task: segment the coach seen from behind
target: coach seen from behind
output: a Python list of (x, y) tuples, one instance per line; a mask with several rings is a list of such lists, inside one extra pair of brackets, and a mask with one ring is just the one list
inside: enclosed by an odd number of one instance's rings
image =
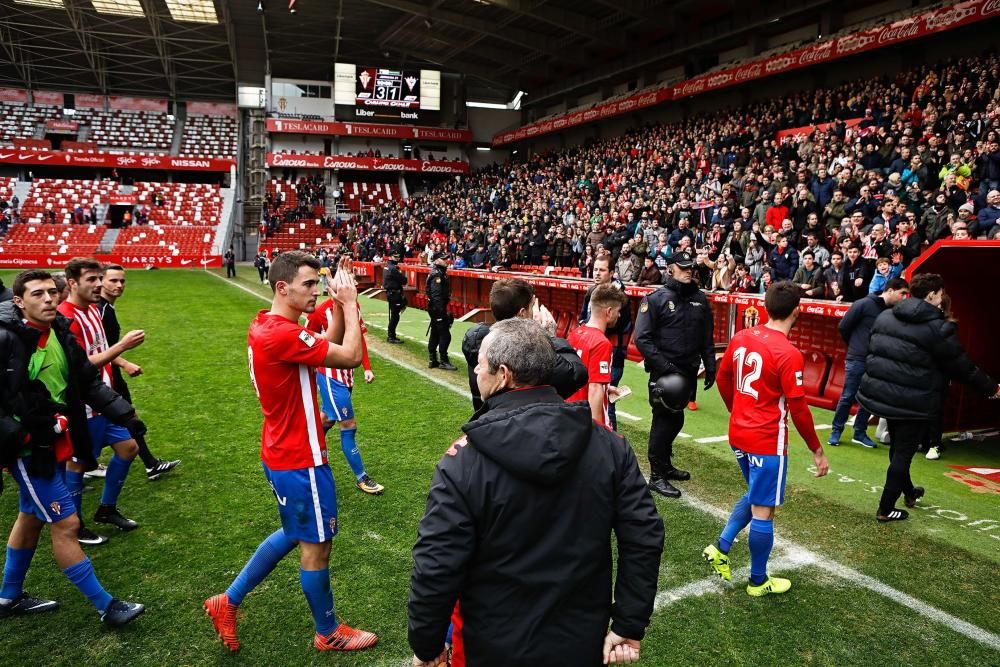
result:
[[(416, 665), (434, 665), (443, 659), (446, 632), (455, 609), (452, 666), (522, 664), (582, 667), (635, 660), (652, 612), (663, 541), (663, 526), (629, 443), (623, 438), (594, 423), (587, 403), (567, 403), (543, 380), (551, 375), (555, 354), (546, 332), (533, 321), (516, 317), (496, 323), (481, 344), (476, 372), (485, 412), (462, 428), (466, 435), (453, 443), (437, 466), (415, 546), (409, 606), (409, 637)], [(611, 531), (617, 536), (617, 579), (612, 581)]]
[(891, 443), (889, 468), (876, 516), (879, 522), (903, 520), (908, 517), (907, 511), (895, 508), (896, 501), (903, 495), (906, 506), (912, 508), (925, 490), (913, 484), (910, 475), (910, 463), (919, 445), (928, 432), (928, 420), (942, 409), (944, 394), (950, 380), (966, 383), (981, 394), (995, 399), (1000, 397), (1000, 386), (968, 359), (958, 338), (956, 325), (946, 318), (941, 306), (944, 295), (944, 281), (940, 275), (927, 273), (914, 276), (910, 286), (911, 297), (880, 314), (873, 325), (865, 372), (857, 397), (860, 404), (874, 415), (887, 419)]

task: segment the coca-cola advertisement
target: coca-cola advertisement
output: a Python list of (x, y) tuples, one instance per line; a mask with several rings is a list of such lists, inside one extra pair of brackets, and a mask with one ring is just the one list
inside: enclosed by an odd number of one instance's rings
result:
[(32, 94), (34, 104), (41, 104), (55, 106), (62, 106), (64, 102), (64, 94), (59, 92), (39, 91), (35, 90)]
[(669, 89), (657, 94), (657, 102), (633, 105), (618, 101), (605, 103), (583, 112), (576, 112), (549, 122), (551, 127), (543, 132), (537, 123), (498, 134), (493, 137), (493, 146), (500, 146), (586, 122), (616, 115), (671, 99), (675, 100), (838, 59), (843, 57), (957, 28), (1000, 15), (1000, 0), (970, 0), (931, 10), (918, 15), (837, 38), (815, 43), (808, 46), (696, 77), (675, 84)]
[(27, 91), (22, 89), (8, 88), (0, 88), (0, 101), (9, 102), (27, 103), (28, 99)]
[(267, 158), (268, 167), (376, 171), (397, 171), (423, 173), (466, 174), (469, 170), (469, 163), (456, 161), (366, 157), (314, 155), (303, 155), (284, 153), (268, 153)]
[(129, 110), (136, 111), (167, 112), (167, 101), (162, 99), (155, 99), (131, 97), (122, 97), (110, 96), (108, 99), (110, 109)]
[(537, 136), (601, 119), (613, 117), (663, 103), (671, 98), (672, 92), (668, 87), (653, 91), (648, 91), (600, 104), (585, 110), (574, 112), (519, 128), (511, 131), (495, 135), (492, 141), (492, 146), (500, 146), (529, 137)]
[(187, 103), (187, 111), (189, 115), (207, 115), (237, 117), (237, 109), (236, 105), (225, 103), (197, 102), (192, 101)]

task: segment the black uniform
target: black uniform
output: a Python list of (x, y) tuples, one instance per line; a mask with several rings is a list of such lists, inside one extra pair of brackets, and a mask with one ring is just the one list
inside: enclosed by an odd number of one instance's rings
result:
[(226, 266), (227, 273), (227, 277), (236, 277), (235, 262), (235, 255), (232, 249), (228, 249), (224, 255), (224, 262)]
[[(713, 336), (713, 316), (707, 299), (695, 283), (683, 284), (668, 276), (665, 286), (649, 294), (642, 300), (636, 320), (634, 339), (636, 346), (644, 358), (646, 371), (650, 374), (650, 386), (660, 377), (672, 372), (680, 372), (690, 379), (693, 387), (701, 362), (705, 366), (706, 389), (713, 384), (716, 371)], [(687, 479), (687, 474), (677, 475), (670, 474), (674, 469), (671, 461), (673, 441), (684, 425), (684, 411), (670, 412), (652, 400), (653, 406), (648, 455), (654, 477), (661, 476), (667, 479)]]
[(879, 515), (888, 516), (901, 494), (913, 498), (914, 486), (910, 477), (910, 464), (918, 446), (928, 431), (928, 420), (937, 419), (941, 412), (948, 383), (953, 380), (967, 384), (982, 396), (992, 396), (997, 390), (997, 383), (968, 359), (959, 339), (956, 324), (946, 319), (940, 309), (921, 299), (908, 298), (880, 314), (873, 325), (864, 375), (857, 396), (859, 403), (873, 414), (887, 419), (891, 440), (889, 468), (878, 511)]
[(398, 341), (396, 330), (405, 301), (403, 294), (403, 289), (408, 283), (408, 279), (399, 268), (397, 260), (389, 260), (383, 271), (383, 288), (386, 292), (389, 308), (388, 341)]
[[(101, 297), (98, 306), (109, 347), (114, 345), (120, 341), (121, 328), (117, 318), (115, 306)], [(127, 401), (131, 403), (132, 399), (126, 382), (119, 367), (111, 363), (112, 371), (113, 387), (115, 391)]]
[[(566, 399), (588, 382), (588, 371), (576, 351), (565, 339), (553, 336), (549, 336), (550, 341), (556, 353), (556, 362), (548, 383), (553, 386), (562, 398)], [(487, 324), (480, 324), (466, 332), (462, 342), (462, 351), (467, 363), (469, 382), (474, 409), (478, 411), (483, 405), (480, 395), (475, 373), (479, 352), (482, 342), (491, 330)]]
[[(549, 386), (503, 392), (486, 400), (486, 413), (462, 427), (468, 437), (455, 443), (437, 465), (414, 549), (409, 604), (409, 642), (418, 658), (429, 660), (441, 653), (451, 615), (457, 599), (465, 630), (461, 635), (468, 664), (483, 666), (540, 665), (556, 667), (597, 667), (602, 664), (602, 642), (609, 628), (621, 636), (642, 640), (652, 612), (664, 536), (663, 525), (627, 440), (594, 423), (586, 402), (567, 403)], [(611, 531), (617, 535), (617, 556), (611, 550)], [(617, 561), (617, 577), (613, 573), (613, 556)]]
[(445, 267), (435, 264), (427, 279), (426, 292), (428, 299), (427, 309), (430, 317), (428, 348), (430, 367), (437, 367), (439, 363), (438, 357), (440, 353), (440, 363), (449, 364), (448, 349), (451, 339), (450, 330), (453, 318), (448, 311), (448, 305), (450, 301), (450, 286)]

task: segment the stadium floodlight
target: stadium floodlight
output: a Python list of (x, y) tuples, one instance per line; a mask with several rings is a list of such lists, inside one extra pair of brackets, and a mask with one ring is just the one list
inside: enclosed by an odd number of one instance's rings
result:
[(263, 15), (265, 11), (265, 8), (263, 0), (259, 0), (257, 4), (257, 13)]
[(213, 0), (164, 0), (173, 19), (180, 21), (210, 24), (218, 24), (218, 20)]
[(125, 16), (144, 17), (145, 15), (139, 0), (92, 0), (94, 8), (98, 13), (104, 14)]

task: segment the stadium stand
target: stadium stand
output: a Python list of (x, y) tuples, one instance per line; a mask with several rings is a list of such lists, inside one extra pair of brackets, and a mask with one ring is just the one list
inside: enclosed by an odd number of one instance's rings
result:
[(151, 224), (147, 226), (133, 226), (121, 231), (112, 251), (119, 254), (154, 255), (159, 254), (201, 256), (211, 254), (216, 232), (216, 227), (200, 226), (183, 226), (171, 224)]
[(358, 182), (341, 182), (342, 200), (350, 211), (358, 212), (363, 208), (380, 207), (400, 199), (401, 195), (397, 184)]
[(77, 225), (25, 222), (11, 227), (7, 236), (0, 240), (0, 253), (15, 255), (46, 255), (62, 257), (66, 260), (79, 255), (87, 255), (95, 253), (106, 230), (105, 225)]
[[(135, 186), (139, 204), (148, 207), (149, 224), (164, 225), (205, 226), (213, 227), (219, 225), (223, 202), (219, 186), (210, 184), (162, 183), (144, 183)], [(154, 194), (163, 199), (162, 205), (157, 205), (154, 201)]]
[(96, 210), (98, 206), (108, 204), (110, 195), (118, 190), (118, 183), (109, 180), (93, 181), (54, 179), (38, 179), (33, 182), (26, 198), (21, 207), (21, 218), (27, 223), (39, 223), (46, 222), (67, 224), (73, 222), (82, 223), (87, 215)]
[(13, 146), (15, 138), (29, 139), (34, 137), (40, 124), (48, 120), (54, 120), (60, 118), (58, 107), (43, 105), (29, 106), (17, 103), (3, 102), (0, 105), (0, 145), (7, 146)]
[(170, 150), (174, 131), (174, 121), (169, 120), (166, 113), (160, 112), (120, 110), (115, 109), (107, 111), (99, 110), (84, 109), (78, 110), (74, 120), (89, 128), (88, 140), (106, 148), (144, 149), (167, 153)]
[(179, 155), (183, 157), (200, 157), (231, 158), (237, 154), (238, 126), (236, 119), (229, 116), (216, 116), (200, 115), (188, 115), (184, 127), (182, 141)]
[[(906, 68), (894, 78), (857, 79), (832, 88), (802, 91), (669, 124), (650, 125), (579, 147), (539, 152), (517, 163), (484, 169), (459, 184), (449, 179), (410, 201), (388, 201), (360, 222), (350, 241), (356, 257), (369, 258), (405, 244), (424, 260), (433, 250), (449, 253), (457, 266), (474, 266), (474, 252), (481, 243), (487, 251), (486, 265), (542, 271), (547, 264), (559, 275), (589, 275), (594, 256), (610, 252), (616, 269), (631, 281), (647, 255), (662, 269), (669, 255), (679, 249), (703, 250), (698, 272), (704, 289), (760, 292), (769, 278), (794, 277), (811, 233), (826, 251), (857, 245), (863, 263), (833, 271), (823, 258), (825, 297), (849, 301), (868, 291), (877, 257), (888, 257), (895, 276), (929, 244), (965, 226), (972, 237), (995, 238), (999, 230), (986, 197), (1000, 182), (997, 87), (1000, 59), (994, 54)], [(797, 252), (786, 266), (777, 247), (782, 235)], [(860, 289), (844, 289), (846, 275), (863, 277)], [(750, 278), (736, 280), (736, 265), (746, 265)]]

